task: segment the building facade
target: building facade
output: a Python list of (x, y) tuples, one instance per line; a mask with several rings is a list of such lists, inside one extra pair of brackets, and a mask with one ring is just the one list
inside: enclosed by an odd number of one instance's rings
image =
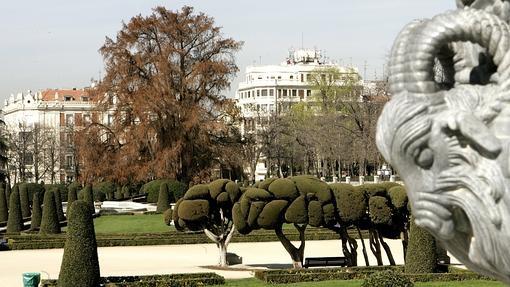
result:
[[(318, 50), (300, 49), (302, 50), (290, 51), (287, 59), (279, 65), (250, 66), (246, 68), (244, 80), (240, 82), (236, 94), (236, 102), (244, 120), (241, 129), (242, 133), (252, 133), (264, 127), (263, 122), (271, 120), (270, 116), (283, 114), (289, 111), (290, 107), (296, 103), (313, 101), (314, 97), (311, 82), (312, 73), (320, 69), (335, 68), (341, 75), (353, 76), (360, 81), (355, 84), (363, 87), (363, 82), (356, 68), (350, 67), (344, 67), (331, 62), (326, 61)], [(267, 169), (263, 155), (256, 165), (256, 171), (253, 180), (257, 181), (263, 179), (267, 173)], [(251, 173), (249, 166), (245, 171)]]
[(8, 157), (7, 174), (11, 182), (28, 181), (26, 182), (64, 183), (76, 180), (79, 170), (76, 158), (76, 149), (74, 143), (75, 132), (90, 123), (93, 119), (101, 116), (95, 109), (96, 104), (87, 89), (51, 89), (35, 92), (30, 91), (11, 96), (4, 102), (3, 116), (7, 131), (10, 146)]

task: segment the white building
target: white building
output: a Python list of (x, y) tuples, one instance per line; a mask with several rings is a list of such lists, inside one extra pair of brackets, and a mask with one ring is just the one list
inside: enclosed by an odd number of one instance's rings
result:
[[(242, 128), (242, 132), (249, 132), (261, 127), (257, 121), (262, 117), (268, 117), (275, 113), (279, 114), (284, 113), (288, 110), (293, 103), (312, 100), (312, 90), (309, 83), (311, 75), (313, 71), (321, 68), (337, 68), (341, 74), (352, 75), (356, 75), (360, 80), (360, 87), (363, 83), (356, 68), (350, 67), (343, 67), (333, 63), (325, 61), (318, 50), (300, 49), (302, 50), (291, 51), (287, 60), (278, 65), (250, 66), (246, 68), (244, 81), (240, 82), (236, 95), (236, 102), (241, 111), (244, 121)], [(264, 178), (267, 172), (267, 170), (262, 160), (257, 165), (255, 179), (257, 181)]]
[[(16, 151), (11, 150), (9, 156), (8, 172), (11, 182), (20, 181), (23, 177), (28, 181), (35, 181), (36, 168), (38, 169), (39, 179), (49, 183), (53, 182), (58, 183), (70, 182), (76, 179), (77, 172), (76, 159), (76, 151), (74, 145), (74, 132), (102, 115), (95, 111), (95, 103), (86, 89), (49, 89), (45, 91), (20, 93), (11, 96), (5, 101), (3, 111), (4, 120), (8, 131), (11, 135), (11, 139), (21, 141), (22, 137), (29, 140), (26, 146), (26, 152), (22, 156), (14, 154)], [(35, 158), (34, 153), (37, 144), (41, 145), (37, 153), (42, 157)], [(39, 139), (39, 143), (33, 141), (35, 136)], [(47, 159), (51, 155), (54, 159)], [(47, 140), (43, 143), (43, 137)]]

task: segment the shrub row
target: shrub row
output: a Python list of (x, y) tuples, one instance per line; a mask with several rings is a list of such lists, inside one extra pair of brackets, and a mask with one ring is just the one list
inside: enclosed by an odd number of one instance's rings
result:
[[(125, 276), (105, 277), (101, 277), (101, 284), (107, 287), (137, 287), (160, 286), (167, 286), (176, 287), (183, 286), (190, 287), (210, 285), (221, 285), (225, 283), (225, 278), (214, 273), (191, 273), (189, 274), (154, 275), (144, 276)], [(59, 281), (55, 280), (42, 280), (41, 285), (43, 287), (56, 287)]]
[(371, 266), (367, 267), (355, 267), (333, 268), (290, 269), (286, 270), (256, 270), (255, 277), (267, 283), (274, 284), (282, 284), (302, 282), (315, 281), (338, 280), (363, 280), (373, 273), (388, 270), (392, 270), (396, 272), (401, 273), (410, 279), (414, 282), (427, 282), (436, 281), (440, 282), (449, 281), (480, 280), (491, 280), (490, 278), (470, 271), (465, 270), (459, 271), (451, 269), (450, 273), (437, 273), (415, 274), (409, 274), (403, 273), (404, 269), (403, 266)]
[[(98, 247), (123, 246), (163, 245), (192, 244), (205, 244), (211, 242), (202, 232), (196, 233), (187, 233), (167, 232), (169, 233), (145, 234), (100, 234), (96, 235)], [(65, 242), (65, 234), (48, 236), (32, 235), (25, 234), (18, 236), (8, 236), (8, 246), (12, 250), (41, 249), (62, 248)], [(253, 233), (247, 236), (234, 236), (231, 242), (258, 242), (279, 241), (272, 231), (261, 230)], [(315, 230), (312, 232), (307, 232), (306, 236), (306, 240), (334, 240), (338, 239), (338, 235), (332, 232), (325, 230)], [(288, 230), (287, 237), (291, 240), (299, 240), (299, 233), (294, 230)]]

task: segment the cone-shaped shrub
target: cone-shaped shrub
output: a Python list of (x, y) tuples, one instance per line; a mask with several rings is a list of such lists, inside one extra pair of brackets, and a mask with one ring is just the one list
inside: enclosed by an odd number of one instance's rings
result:
[(18, 233), (23, 230), (23, 220), (21, 210), (21, 206), (20, 202), (19, 191), (16, 186), (10, 194), (9, 205), (9, 209), (7, 229), (7, 233)]
[(74, 186), (70, 186), (68, 191), (68, 195), (67, 208), (69, 208), (73, 202), (77, 200), (78, 199), (77, 192), (77, 187), (73, 185)]
[(8, 213), (7, 200), (5, 191), (3, 187), (0, 187), (0, 222), (4, 222), (8, 220)]
[(436, 269), (437, 263), (436, 242), (433, 236), (425, 230), (417, 226), (414, 221), (414, 218), (411, 218), (411, 224), (410, 233), (405, 265), (405, 273), (419, 274), (422, 273), (434, 273)]
[(58, 189), (54, 189), (53, 191), (54, 195), (55, 204), (57, 212), (59, 222), (64, 221), (65, 221), (65, 215), (64, 215), (62, 203), (60, 191)]
[(5, 191), (6, 197), (6, 201), (9, 201), (11, 192), (12, 190), (9, 184), (6, 184)]
[(166, 183), (164, 183), (160, 185), (157, 207), (157, 212), (164, 212), (170, 208), (170, 204), (168, 187)]
[(22, 215), (23, 218), (29, 217), (31, 216), (29, 199), (28, 192), (27, 184), (20, 184), (19, 187), (20, 200)]
[(78, 200), (69, 207), (67, 237), (60, 271), (58, 281), (58, 286), (64, 287), (73, 286), (94, 287), (99, 286), (100, 275), (100, 271), (97, 250), (97, 246), (92, 216), (90, 212), (90, 203)]
[(42, 218), (39, 232), (42, 234), (53, 234), (60, 233), (60, 227), (59, 223), (57, 210), (55, 202), (55, 193), (51, 191), (46, 191), (44, 195)]
[(95, 213), (94, 202), (93, 191), (92, 186), (91, 184), (87, 184), (83, 190), (81, 191), (83, 194), (83, 200), (88, 203), (92, 214)]
[(31, 229), (34, 230), (38, 229), (40, 227), (42, 215), (41, 202), (40, 198), (41, 194), (40, 192), (36, 192), (33, 194), (32, 205), (32, 210), (31, 225)]

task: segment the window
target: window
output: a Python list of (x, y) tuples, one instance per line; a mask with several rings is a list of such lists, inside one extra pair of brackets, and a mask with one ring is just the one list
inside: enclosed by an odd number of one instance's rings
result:
[(33, 165), (33, 156), (32, 152), (26, 152), (23, 160), (25, 166), (26, 165)]
[(304, 74), (300, 74), (301, 83), (302, 82), (304, 82)]
[(74, 123), (74, 115), (72, 114), (66, 114), (65, 117), (65, 121), (67, 126), (72, 126)]
[(276, 77), (280, 80), (283, 78), (280, 76)]
[(88, 102), (89, 101), (89, 97), (85, 96), (82, 96), (81, 99), (81, 101)]
[(294, 76), (292, 74), (290, 77), (290, 80), (293, 80), (294, 78)]
[(73, 134), (71, 133), (66, 133), (66, 143), (69, 147), (70, 146), (73, 144)]
[(267, 97), (267, 93), (268, 95), (267, 90), (268, 89), (263, 89), (261, 93), (262, 97)]
[(271, 89), (269, 91), (269, 96), (272, 97), (274, 96), (274, 91), (275, 90)]
[(248, 98), (252, 97), (251, 96), (251, 92), (249, 90), (248, 92)]
[(278, 98), (281, 98), (282, 96), (282, 90), (280, 89), (277, 90)]
[(293, 89), (292, 92), (292, 97), (296, 97), (297, 95), (297, 90)]
[(256, 93), (257, 97), (260, 97), (260, 90), (256, 90)]
[(307, 90), (307, 97), (311, 97), (311, 90)]
[(69, 169), (73, 168), (74, 166), (74, 159), (73, 155), (66, 155), (66, 168)]
[(311, 74), (307, 74), (306, 77), (306, 81), (309, 82), (311, 81)]
[(303, 100), (304, 98), (304, 90), (299, 90), (298, 93), (300, 99)]
[(87, 114), (83, 115), (83, 120), (86, 124), (90, 124), (91, 122), (91, 118), (90, 114)]
[(287, 97), (287, 91), (285, 88), (283, 91), (283, 97)]
[(274, 112), (274, 104), (270, 104), (269, 106), (269, 110), (270, 112)]
[(113, 115), (111, 114), (109, 114), (107, 120), (107, 124), (109, 125), (113, 124)]
[(72, 96), (64, 96), (64, 101), (72, 101), (73, 100)]

